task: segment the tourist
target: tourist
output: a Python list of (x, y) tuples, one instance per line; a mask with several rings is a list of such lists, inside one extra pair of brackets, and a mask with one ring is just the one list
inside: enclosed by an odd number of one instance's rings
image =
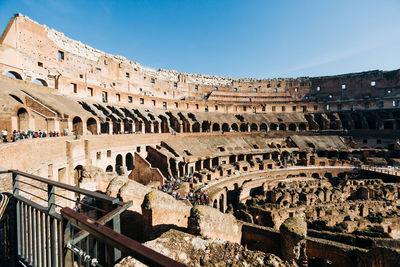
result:
[(5, 143), (9, 142), (7, 140), (7, 134), (8, 136), (7, 129), (3, 130), (2, 129), (3, 142)]

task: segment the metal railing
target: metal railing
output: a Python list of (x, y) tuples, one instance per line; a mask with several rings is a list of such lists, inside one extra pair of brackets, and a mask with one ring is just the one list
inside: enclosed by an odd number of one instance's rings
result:
[(12, 173), (14, 206), (16, 253), (14, 261), (28, 266), (49, 267), (76, 266), (112, 266), (120, 260), (122, 256), (132, 256), (145, 264), (152, 266), (183, 266), (183, 265), (161, 254), (150, 249), (120, 233), (120, 214), (132, 205), (132, 201), (125, 203), (116, 198), (111, 197), (104, 194), (87, 190), (30, 174), (15, 170), (8, 170), (0, 173)]

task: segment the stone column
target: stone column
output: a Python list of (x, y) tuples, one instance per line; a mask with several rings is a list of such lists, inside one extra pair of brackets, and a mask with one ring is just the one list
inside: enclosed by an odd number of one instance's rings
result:
[(151, 122), (150, 126), (151, 124), (151, 133), (155, 133), (154, 130), (154, 122)]
[(113, 122), (111, 121), (109, 121), (109, 134), (112, 135), (113, 133)]
[(306, 254), (306, 246), (307, 226), (305, 221), (300, 218), (296, 218), (292, 217), (285, 220), (280, 227), (280, 233), (281, 247), (282, 259), (287, 261), (292, 264), (295, 262), (298, 266), (302, 266), (304, 267), (308, 266), (308, 260)]

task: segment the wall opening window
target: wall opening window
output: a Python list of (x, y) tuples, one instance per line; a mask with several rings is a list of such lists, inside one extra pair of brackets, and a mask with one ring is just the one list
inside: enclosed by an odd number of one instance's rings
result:
[(102, 99), (103, 103), (107, 103), (108, 101), (108, 93), (106, 92), (102, 92)]
[(64, 58), (64, 52), (59, 50), (58, 53), (58, 59), (63, 60), (64, 60), (65, 56)]
[(195, 104), (196, 109), (199, 109), (199, 104)]
[(77, 84), (73, 83), (71, 83), (71, 86), (73, 90), (73, 93), (77, 93)]
[(175, 87), (177, 87), (177, 83), (175, 81), (173, 85)]
[(156, 106), (156, 100), (152, 100), (153, 107), (154, 106)]
[(334, 97), (331, 95), (329, 95), (329, 99), (332, 99)]
[(128, 96), (128, 103), (132, 103), (132, 96)]
[(319, 85), (317, 88), (317, 92), (320, 92), (321, 91), (321, 87)]
[(275, 93), (279, 92), (278, 91), (277, 88), (274, 88), (273, 91)]
[(155, 83), (155, 79), (153, 78), (151, 78), (151, 83), (155, 84), (153, 83)]
[(298, 92), (298, 88), (297, 87), (293, 90), (296, 92)]
[(117, 101), (120, 102), (120, 94), (116, 94)]
[(399, 105), (399, 100), (393, 100), (393, 107), (398, 107)]
[(43, 67), (43, 63), (42, 62), (38, 62), (38, 66), (41, 67)]
[(292, 106), (292, 111), (296, 111), (296, 106)]
[(179, 107), (178, 102), (175, 102), (175, 107), (178, 108)]
[(378, 106), (379, 108), (383, 108), (384, 106), (384, 102), (382, 101), (380, 102), (378, 102)]
[(215, 109), (217, 112), (218, 108), (218, 105), (215, 105)]
[(98, 71), (101, 71), (101, 68), (100, 67), (96, 67), (97, 72)]
[(88, 87), (88, 92), (90, 96), (93, 96), (93, 88)]
[(370, 83), (372, 87), (376, 86), (376, 81), (371, 81), (371, 83)]
[(218, 87), (214, 87), (214, 91), (218, 91)]
[(195, 85), (194, 89), (195, 87), (195, 90), (198, 90), (198, 85)]
[(140, 104), (144, 104), (144, 99), (142, 98), (140, 98)]
[(128, 78), (130, 77), (130, 73), (126, 72), (125, 77)]
[(276, 111), (276, 107), (274, 106), (272, 106), (272, 111), (275, 112)]
[(285, 112), (286, 110), (285, 106), (282, 106), (282, 112)]
[(318, 110), (318, 106), (316, 105), (314, 105), (314, 111), (317, 111)]
[(237, 92), (237, 88), (233, 88), (233, 92)]
[(347, 88), (346, 84), (342, 84), (341, 86), (342, 90), (345, 90)]
[(387, 91), (387, 94), (391, 94), (392, 92), (391, 88), (390, 90), (389, 88)]
[(208, 105), (206, 105), (205, 108), (205, 112), (208, 112)]
[(247, 107), (245, 105), (243, 108), (243, 111), (246, 111), (247, 109)]
[(330, 108), (329, 104), (326, 105), (326, 110), (328, 111)]
[(257, 88), (254, 88), (253, 91), (255, 93), (259, 92), (258, 91)]
[(163, 109), (167, 109), (167, 103), (165, 102), (163, 102)]

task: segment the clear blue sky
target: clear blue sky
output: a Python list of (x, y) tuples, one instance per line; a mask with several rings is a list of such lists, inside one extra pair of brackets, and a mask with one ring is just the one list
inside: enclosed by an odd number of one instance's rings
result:
[(10, 17), (15, 13), (22, 13), (41, 23), (63, 32), (67, 36), (109, 53), (122, 55), (147, 67), (171, 69), (183, 72), (225, 76), (238, 78), (243, 77), (268, 78), (329, 75), (378, 69), (388, 70), (400, 68), (400, 0), (314, 0), (262, 0), (258, 1), (214, 0), (207, 1), (197, 0), (153, 1), (149, 0), (113, 1), (37, 0), (0, 0), (0, 16), (1, 28), (4, 29)]

